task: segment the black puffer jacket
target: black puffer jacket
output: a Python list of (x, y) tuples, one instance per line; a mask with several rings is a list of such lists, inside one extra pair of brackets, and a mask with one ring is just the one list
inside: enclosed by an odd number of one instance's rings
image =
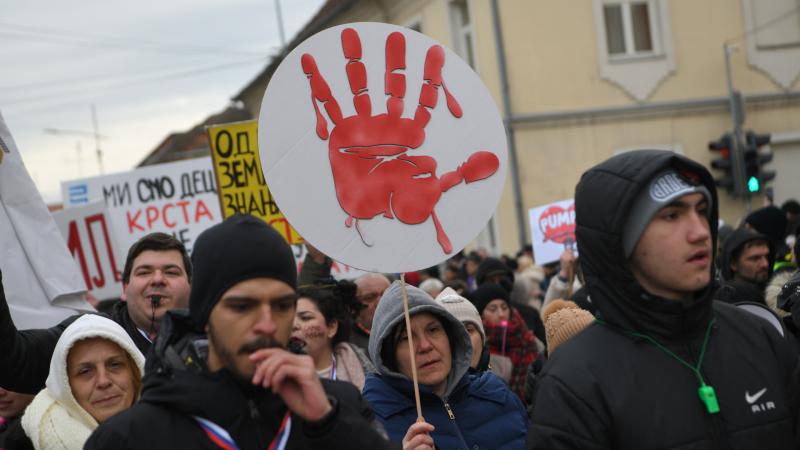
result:
[[(9, 390), (22, 393), (36, 394), (43, 388), (48, 375), (51, 358), (57, 342), (66, 327), (79, 317), (79, 314), (69, 317), (53, 327), (45, 329), (18, 330), (13, 322), (2, 285), (2, 276), (0, 272), (0, 350), (0, 386)], [(125, 303), (119, 301), (113, 308), (110, 316), (104, 315), (122, 326), (142, 353), (147, 355), (151, 344), (138, 330), (130, 317)]]
[[(655, 175), (668, 167), (697, 174), (712, 196), (710, 223), (717, 224), (717, 199), (713, 181), (704, 167), (668, 151), (629, 152), (611, 159), (584, 174), (576, 190), (577, 238), (588, 291), (602, 321), (595, 323), (561, 346), (548, 362), (537, 382), (530, 449), (787, 449), (796, 448), (798, 360), (796, 352), (768, 323), (746, 312), (712, 300), (711, 286), (696, 292), (693, 299), (680, 301), (662, 299), (647, 294), (634, 278), (623, 252), (622, 231), (635, 197)], [(714, 320), (700, 370), (706, 383), (714, 388), (721, 412), (710, 414), (697, 395), (700, 383), (694, 372), (644, 338), (630, 334), (647, 335), (693, 366), (697, 365), (708, 324)], [(716, 238), (716, 227), (712, 227), (712, 239)]]
[[(206, 349), (204, 336), (195, 334), (186, 311), (172, 310), (164, 317), (156, 343), (147, 362), (142, 399), (131, 408), (102, 423), (90, 437), (84, 448), (88, 450), (101, 449), (220, 449), (210, 439), (192, 416), (202, 417), (224, 428), (241, 449), (267, 449), (276, 434), (287, 408), (281, 399), (267, 390), (241, 383), (226, 369), (210, 374), (205, 368)], [(330, 414), (319, 423), (304, 422), (300, 417), (292, 415), (291, 429), (286, 449), (339, 449), (362, 448), (386, 449), (400, 447), (385, 440), (373, 426), (374, 417), (371, 409), (354, 386), (345, 382), (323, 380), (323, 385), (334, 406)]]
[(0, 449), (5, 450), (34, 450), (33, 444), (29, 437), (25, 433), (20, 421), (22, 417), (18, 417), (9, 423), (4, 424), (0, 429), (6, 428), (2, 431), (0, 431)]

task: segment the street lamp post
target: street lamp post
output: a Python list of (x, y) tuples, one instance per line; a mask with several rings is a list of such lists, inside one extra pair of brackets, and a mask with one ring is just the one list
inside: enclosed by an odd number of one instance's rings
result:
[(96, 153), (100, 175), (104, 173), (102, 157), (102, 152), (100, 146), (100, 137), (97, 118), (96, 109), (94, 103), (92, 103), (91, 106), (94, 140), (95, 138)]
[(100, 175), (104, 173), (102, 153), (100, 141), (110, 139), (108, 136), (100, 135), (99, 130), (96, 109), (93, 103), (91, 105), (91, 110), (93, 130), (89, 131), (69, 129), (47, 128), (43, 130), (45, 134), (75, 136), (83, 136), (92, 137), (95, 143), (97, 162)]
[[(103, 174), (102, 152), (99, 141), (110, 139), (110, 137), (99, 134), (96, 129), (92, 132), (88, 131), (67, 129), (46, 128), (42, 131), (46, 134), (68, 136), (81, 136), (92, 137), (95, 141), (96, 153), (98, 164), (99, 173)], [(78, 144), (78, 152), (80, 158), (80, 144)]]

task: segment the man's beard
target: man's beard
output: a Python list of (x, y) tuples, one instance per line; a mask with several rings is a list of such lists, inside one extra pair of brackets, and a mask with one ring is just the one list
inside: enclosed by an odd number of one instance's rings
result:
[(285, 348), (279, 342), (272, 338), (261, 336), (251, 341), (244, 344), (236, 351), (223, 345), (222, 340), (218, 338), (218, 335), (209, 321), (208, 328), (208, 339), (222, 366), (235, 376), (241, 382), (245, 384), (250, 384), (253, 374), (247, 374), (240, 371), (236, 364), (236, 357), (240, 355), (248, 355), (258, 350), (268, 348)]
[(765, 289), (767, 284), (769, 280), (769, 275), (768, 271), (760, 271), (756, 273), (750, 278), (746, 278), (742, 277), (744, 280), (749, 282), (755, 285), (761, 289)]
[(756, 279), (758, 284), (766, 286), (766, 285), (769, 281), (769, 273), (768, 269), (763, 271), (756, 274)]

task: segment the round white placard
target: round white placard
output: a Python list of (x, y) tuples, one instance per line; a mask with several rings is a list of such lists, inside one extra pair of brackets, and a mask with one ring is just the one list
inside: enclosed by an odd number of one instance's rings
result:
[(506, 134), (494, 101), (478, 75), (453, 52), (427, 36), (405, 28), (381, 23), (354, 23), (329, 28), (307, 39), (289, 53), (274, 73), (264, 95), (259, 120), (259, 147), (264, 175), (274, 199), (292, 226), (309, 242), (335, 260), (363, 270), (391, 273), (413, 271), (432, 266), (458, 252), (485, 227), (501, 196), (507, 170)]

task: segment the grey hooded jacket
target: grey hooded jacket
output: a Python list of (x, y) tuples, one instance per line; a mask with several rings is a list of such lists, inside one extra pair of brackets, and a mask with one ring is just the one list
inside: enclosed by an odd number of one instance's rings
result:
[[(410, 315), (413, 316), (420, 313), (427, 312), (437, 316), (443, 323), (451, 342), (452, 366), (448, 380), (445, 396), (449, 395), (456, 384), (468, 371), (472, 354), (471, 340), (463, 324), (439, 305), (425, 292), (411, 285), (406, 285), (406, 293)], [(370, 357), (374, 363), (379, 373), (384, 376), (407, 379), (404, 375), (387, 367), (384, 363), (382, 355), (382, 349), (387, 339), (391, 339), (395, 327), (404, 322), (404, 309), (402, 301), (402, 286), (400, 282), (394, 282), (384, 293), (374, 315), (368, 348)]]
[[(410, 316), (427, 312), (437, 317), (445, 328), (450, 344), (452, 364), (444, 394), (438, 397), (429, 386), (419, 385), (420, 401), (425, 421), (436, 427), (431, 435), (438, 449), (519, 449), (524, 447), (528, 425), (526, 410), (517, 396), (510, 391), (503, 381), (490, 372), (468, 374), (472, 351), (469, 336), (463, 324), (438, 304), (426, 293), (412, 286), (406, 287)], [(397, 371), (394, 357), (396, 350), (394, 339), (396, 326), (404, 326), (404, 320), (401, 284), (395, 283), (386, 290), (376, 310), (369, 345), (369, 353), (379, 372), (368, 377), (362, 394), (373, 408), (377, 418), (382, 422), (391, 440), (399, 442), (417, 418), (412, 380)]]

